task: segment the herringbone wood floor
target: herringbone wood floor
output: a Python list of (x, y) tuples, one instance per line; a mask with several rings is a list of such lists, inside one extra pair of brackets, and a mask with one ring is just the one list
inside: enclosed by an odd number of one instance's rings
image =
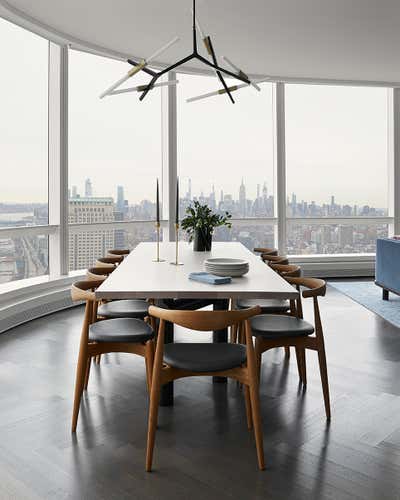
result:
[[(84, 399), (76, 437), (71, 437), (70, 424), (75, 367), (83, 310), (79, 308), (55, 314), (16, 328), (0, 337), (0, 499), (141, 499), (216, 499), (220, 500), (237, 499), (400, 499), (400, 331), (330, 287), (321, 305), (326, 340), (333, 414), (331, 425), (326, 425), (315, 353), (308, 354), (308, 388), (303, 392), (299, 387), (294, 355), (287, 363), (279, 350), (264, 356), (261, 392), (267, 471), (258, 472), (253, 437), (247, 430), (243, 397), (236, 383), (213, 384), (210, 379), (183, 379), (175, 384), (175, 407), (160, 409), (153, 474), (144, 473), (147, 406), (144, 368), (142, 359), (127, 355), (111, 355), (104, 357), (101, 366), (93, 368), (88, 392)], [(178, 341), (186, 337), (185, 332), (179, 332)]]

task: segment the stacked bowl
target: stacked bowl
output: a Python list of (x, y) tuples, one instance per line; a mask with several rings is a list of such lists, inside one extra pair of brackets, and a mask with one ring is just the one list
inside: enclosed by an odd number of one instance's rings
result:
[(241, 259), (227, 258), (209, 258), (204, 261), (204, 266), (205, 270), (211, 274), (218, 276), (222, 276), (239, 277), (245, 275), (249, 270), (249, 263), (246, 261)]

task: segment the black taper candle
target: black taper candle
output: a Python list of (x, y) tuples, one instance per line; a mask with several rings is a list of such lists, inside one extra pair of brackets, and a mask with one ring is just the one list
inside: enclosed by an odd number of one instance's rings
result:
[(156, 221), (159, 225), (160, 221), (160, 214), (159, 189), (159, 182), (157, 177), (156, 197)]
[(176, 223), (178, 226), (179, 222), (179, 178), (177, 178), (176, 195)]

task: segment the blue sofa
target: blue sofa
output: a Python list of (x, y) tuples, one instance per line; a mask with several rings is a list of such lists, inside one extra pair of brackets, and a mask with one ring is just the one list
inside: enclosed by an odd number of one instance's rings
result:
[(375, 284), (383, 288), (383, 300), (388, 300), (390, 291), (399, 295), (400, 295), (400, 240), (388, 238), (377, 239), (376, 255), (375, 278)]

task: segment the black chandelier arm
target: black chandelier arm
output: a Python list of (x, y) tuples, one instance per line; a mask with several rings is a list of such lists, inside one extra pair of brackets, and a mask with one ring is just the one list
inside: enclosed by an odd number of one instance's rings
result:
[[(142, 71), (152, 76), (155, 76), (156, 74), (156, 72), (146, 67), (144, 67), (143, 66)], [(138, 66), (139, 64), (139, 63), (131, 59), (127, 59), (127, 62), (133, 66)]]
[(195, 57), (205, 64), (212, 68), (216, 70), (218, 70), (226, 75), (239, 80), (246, 84), (250, 85), (251, 83), (249, 79), (239, 74), (235, 73), (232, 72), (223, 68), (218, 65), (216, 65), (205, 58), (199, 54), (198, 53)]
[[(217, 76), (224, 88), (231, 102), (234, 104), (235, 102), (229, 89), (220, 71), (216, 69), (216, 72)], [(206, 41), (206, 43), (209, 49), (210, 54), (214, 64), (218, 67), (218, 63), (213, 45), (210, 36), (207, 36)]]
[(156, 81), (163, 75), (171, 71), (177, 67), (182, 65), (194, 58), (195, 57), (194, 53), (189, 55), (170, 66), (162, 70), (154, 75), (147, 88), (140, 96), (139, 99), (141, 101), (145, 98), (147, 94), (151, 89)]
[(145, 89), (142, 93), (139, 98), (140, 101), (142, 101), (150, 90), (151, 90), (158, 79), (159, 79), (160, 75), (156, 73), (152, 78), (151, 80)]
[(187, 56), (168, 67), (162, 70), (157, 74), (160, 76), (162, 76), (164, 74), (169, 72), (195, 58), (197, 56), (193, 53), (188, 56)]

